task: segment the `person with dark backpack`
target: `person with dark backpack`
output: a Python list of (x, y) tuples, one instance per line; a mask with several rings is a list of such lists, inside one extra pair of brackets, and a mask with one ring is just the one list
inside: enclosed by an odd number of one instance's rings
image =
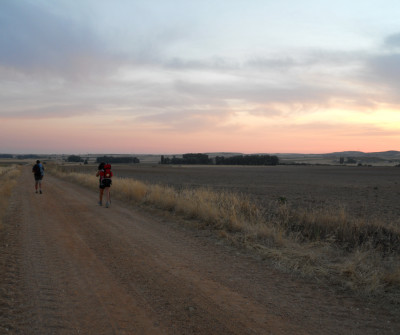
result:
[(39, 188), (39, 193), (42, 194), (42, 181), (44, 174), (44, 168), (40, 161), (38, 160), (37, 160), (35, 165), (33, 166), (32, 171), (34, 173), (35, 183), (35, 189), (37, 194), (38, 192), (38, 186)]
[(110, 207), (111, 202), (110, 195), (110, 189), (112, 182), (112, 178), (113, 174), (111, 170), (111, 164), (105, 163), (103, 162), (99, 164), (97, 173), (96, 174), (99, 178), (99, 186), (100, 190), (99, 197), (99, 205), (102, 206), (103, 200), (104, 190), (106, 193), (106, 208)]

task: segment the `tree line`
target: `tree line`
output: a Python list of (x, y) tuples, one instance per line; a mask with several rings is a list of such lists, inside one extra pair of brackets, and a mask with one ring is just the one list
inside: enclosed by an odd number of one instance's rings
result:
[[(118, 163), (123, 163), (127, 164), (134, 163), (140, 163), (140, 160), (136, 157), (117, 157), (107, 156), (103, 156), (101, 157), (97, 157), (96, 159), (96, 163), (106, 162), (111, 164)], [(83, 159), (81, 156), (77, 155), (71, 155), (67, 157), (66, 161), (69, 162), (76, 162), (74, 163), (84, 162), (84, 164), (88, 164), (88, 159)]]
[(189, 153), (191, 154), (186, 154), (182, 155), (182, 158), (178, 158), (174, 156), (173, 158), (165, 158), (162, 154), (160, 164), (184, 164), (182, 165), (189, 164), (211, 164), (211, 159), (205, 154), (195, 154)]
[(97, 163), (106, 162), (111, 164), (116, 163), (123, 163), (128, 164), (135, 163), (140, 163), (140, 160), (136, 157), (116, 157), (108, 156), (104, 156), (102, 157), (97, 157), (96, 160)]
[(230, 157), (218, 156), (214, 160), (209, 158), (208, 154), (195, 154), (191, 153), (189, 154), (185, 154), (180, 158), (175, 157), (172, 158), (161, 156), (160, 164), (176, 164), (185, 165), (196, 164), (207, 165), (211, 164), (222, 165), (279, 165), (279, 159), (277, 156), (265, 155), (239, 155)]
[(216, 159), (216, 165), (278, 165), (279, 163), (279, 159), (277, 156), (265, 155), (236, 155), (238, 156), (227, 157), (221, 156), (217, 156)]

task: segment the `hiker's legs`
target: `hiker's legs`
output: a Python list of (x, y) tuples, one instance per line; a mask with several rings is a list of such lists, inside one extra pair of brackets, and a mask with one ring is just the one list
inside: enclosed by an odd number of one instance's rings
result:
[(106, 187), (105, 189), (106, 193), (106, 197), (108, 204), (110, 201), (110, 187)]
[(99, 193), (99, 199), (100, 205), (102, 202), (104, 190), (103, 188), (100, 188)]
[(35, 177), (35, 188), (37, 194), (38, 192), (38, 188), (40, 191), (41, 194), (42, 192), (42, 178)]

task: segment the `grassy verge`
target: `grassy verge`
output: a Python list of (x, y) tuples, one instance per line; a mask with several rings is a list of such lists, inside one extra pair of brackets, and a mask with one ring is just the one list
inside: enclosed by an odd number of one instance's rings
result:
[[(131, 204), (160, 209), (196, 223), (197, 227), (214, 229), (220, 236), (239, 246), (256, 250), (263, 258), (271, 260), (282, 269), (300, 274), (312, 280), (332, 283), (339, 287), (349, 289), (360, 294), (387, 298), (393, 303), (400, 304), (400, 230), (398, 225), (354, 218), (342, 208), (308, 209), (299, 210), (292, 209), (282, 198), (263, 207), (255, 203), (246, 195), (224, 192), (217, 192), (209, 188), (177, 189), (164, 185), (147, 184), (136, 180), (113, 178), (112, 197)], [(67, 173), (54, 166), (51, 173), (97, 190), (98, 181), (96, 177), (80, 173)]]
[(4, 228), (3, 227), (3, 218), (8, 206), (9, 200), (12, 190), (16, 184), (16, 180), (20, 173), (20, 168), (15, 165), (11, 165), (9, 166), (0, 166), (0, 182), (2, 186), (0, 189), (0, 229)]

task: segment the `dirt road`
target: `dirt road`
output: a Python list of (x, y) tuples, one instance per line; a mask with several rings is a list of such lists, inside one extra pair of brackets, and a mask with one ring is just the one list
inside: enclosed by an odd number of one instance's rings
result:
[(11, 199), (11, 203), (0, 237), (0, 334), (242, 334), (398, 334), (400, 330), (400, 319), (382, 308), (369, 305), (349, 297), (339, 296), (329, 289), (297, 279), (273, 269), (264, 261), (258, 260), (255, 256), (228, 246), (213, 236), (212, 232), (198, 231), (115, 202), (108, 209), (97, 206), (97, 193), (49, 176), (44, 177), (44, 194), (35, 194), (33, 190), (33, 177), (27, 167), (23, 172)]

